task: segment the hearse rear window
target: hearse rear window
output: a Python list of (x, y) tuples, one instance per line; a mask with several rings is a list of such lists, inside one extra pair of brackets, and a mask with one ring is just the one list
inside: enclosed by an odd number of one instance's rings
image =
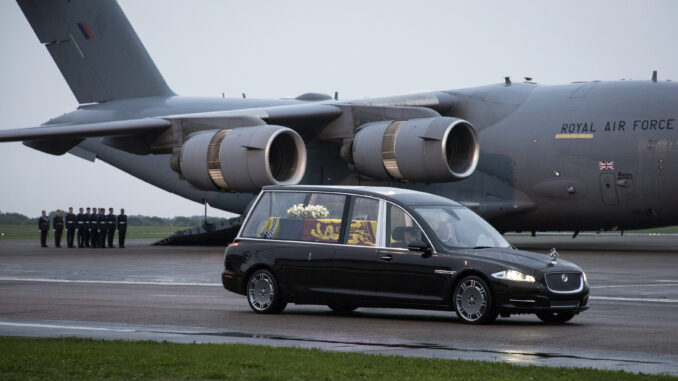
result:
[(252, 238), (290, 240), (331, 243), (338, 243), (340, 237), (344, 207), (348, 196), (335, 194), (302, 192), (265, 192), (253, 210), (242, 234), (243, 237)]
[(377, 219), (379, 204), (379, 200), (363, 197), (354, 197), (350, 221), (351, 221), (349, 230), (347, 243), (350, 245), (369, 246), (376, 246)]

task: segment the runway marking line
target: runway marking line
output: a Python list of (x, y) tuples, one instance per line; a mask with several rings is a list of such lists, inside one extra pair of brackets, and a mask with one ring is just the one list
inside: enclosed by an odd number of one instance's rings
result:
[(137, 332), (132, 329), (119, 329), (99, 327), (70, 326), (68, 325), (43, 324), (27, 323), (0, 322), (0, 326), (26, 327), (35, 328), (43, 328), (62, 329), (85, 330), (103, 331), (126, 332)]
[(620, 285), (614, 285), (594, 286), (590, 286), (591, 289), (610, 288), (615, 288), (636, 287), (659, 287), (674, 286), (678, 286), (678, 283), (664, 283), (660, 284), (642, 284)]
[(99, 284), (111, 284), (134, 285), (149, 285), (172, 286), (187, 286), (210, 287), (222, 287), (222, 283), (210, 283), (188, 282), (169, 282), (147, 281), (122, 281), (90, 280), (75, 280), (61, 279), (39, 278), (29, 278), (7, 277), (0, 277), (0, 281), (13, 281), (36, 282), (61, 283), (76, 283)]
[(623, 301), (644, 302), (667, 303), (678, 303), (678, 299), (670, 299), (648, 298), (642, 298), (622, 297), (618, 297), (596, 296), (591, 296), (588, 298), (595, 300), (606, 300)]
[[(74, 280), (60, 279), (38, 278), (27, 278), (5, 277), (0, 277), (0, 281), (44, 282), (53, 283), (73, 283), (96, 284), (142, 285), (177, 286), (217, 287), (222, 287), (222, 284), (218, 283), (180, 282), (163, 282), (141, 281), (115, 281), (93, 280)], [(678, 303), (678, 299), (637, 298), (621, 297), (591, 296), (589, 297), (594, 300), (611, 300), (622, 301), (645, 302), (668, 303)], [(639, 285), (630, 285), (598, 286), (594, 288), (636, 287), (641, 287), (646, 286), (650, 287), (663, 286), (678, 286), (678, 284), (661, 284)]]

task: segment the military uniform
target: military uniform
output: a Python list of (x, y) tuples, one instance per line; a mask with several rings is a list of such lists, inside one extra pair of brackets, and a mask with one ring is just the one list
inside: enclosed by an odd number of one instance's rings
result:
[(61, 238), (63, 231), (64, 227), (64, 223), (63, 219), (60, 215), (56, 215), (53, 219), (53, 229), (55, 233), (55, 245), (56, 247), (60, 247)]
[(113, 248), (113, 241), (115, 233), (116, 227), (116, 217), (113, 213), (113, 209), (111, 208), (109, 209), (109, 213), (107, 216), (107, 225), (108, 223), (107, 230), (108, 246), (109, 248)]
[(106, 248), (107, 228), (107, 219), (105, 214), (103, 210), (100, 210), (97, 216), (98, 236), (98, 246), (96, 247), (102, 248)]
[(91, 232), (90, 221), (91, 215), (89, 212), (85, 212), (87, 213), (84, 213), (84, 220), (83, 224), (84, 228), (83, 235), (83, 246), (88, 247), (90, 247), (90, 238)]
[(38, 221), (38, 225), (40, 233), (41, 238), (41, 247), (47, 247), (47, 243), (46, 242), (49, 229), (50, 225), (50, 221), (48, 217), (46, 215), (42, 215), (39, 219)]
[(76, 215), (69, 210), (65, 217), (67, 237), (67, 244), (68, 248), (74, 248), (74, 241), (75, 231), (77, 227), (76, 220)]
[(85, 232), (87, 229), (87, 218), (85, 213), (83, 213), (83, 208), (80, 208), (80, 212), (76, 215), (77, 237), (78, 247), (80, 248), (84, 247), (87, 240)]
[(97, 211), (94, 209), (90, 215), (88, 220), (89, 230), (90, 247), (95, 248), (97, 247), (98, 241), (98, 232), (97, 215)]
[(118, 214), (117, 220), (118, 240), (119, 244), (119, 248), (124, 248), (124, 246), (127, 224), (127, 216), (123, 214), (125, 210), (123, 210), (119, 216)]

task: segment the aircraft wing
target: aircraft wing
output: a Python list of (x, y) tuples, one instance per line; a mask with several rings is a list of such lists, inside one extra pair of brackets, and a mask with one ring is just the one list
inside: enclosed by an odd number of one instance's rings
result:
[(163, 116), (166, 119), (211, 119), (228, 118), (244, 116), (258, 118), (270, 124), (282, 125), (293, 129), (302, 128), (307, 125), (328, 122), (334, 120), (342, 114), (342, 110), (340, 108), (330, 104), (311, 103), (309, 104), (300, 104), (243, 109), (208, 112)]
[(39, 127), (5, 130), (0, 130), (0, 142), (23, 141), (63, 139), (82, 139), (90, 137), (111, 136), (118, 136), (162, 131), (172, 124), (165, 119), (149, 118), (141, 119), (117, 121), (94, 123), (76, 124), (44, 125)]
[(141, 119), (93, 123), (45, 125), (39, 127), (5, 130), (0, 130), (0, 142), (23, 141), (25, 145), (43, 152), (58, 155), (65, 153), (88, 137), (119, 136), (133, 135), (156, 132), (161, 132), (172, 124), (165, 119), (146, 118)]
[(298, 129), (319, 123), (328, 122), (338, 117), (342, 112), (340, 108), (331, 105), (314, 103), (246, 109), (161, 116), (154, 118), (149, 118), (101, 122), (45, 125), (37, 127), (6, 130), (0, 130), (0, 142), (23, 141), (25, 145), (44, 152), (57, 155), (63, 154), (87, 138), (94, 137), (111, 137), (132, 136), (153, 133), (159, 133), (172, 126), (172, 120), (180, 119), (185, 120), (215, 120), (242, 117), (258, 118), (271, 124), (278, 124)]

